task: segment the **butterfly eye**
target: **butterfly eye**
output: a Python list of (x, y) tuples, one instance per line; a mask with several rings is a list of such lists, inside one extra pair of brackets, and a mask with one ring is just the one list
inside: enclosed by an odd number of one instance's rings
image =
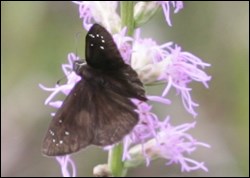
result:
[(81, 74), (81, 70), (84, 65), (86, 65), (86, 62), (79, 60), (75, 61), (74, 61), (73, 65), (73, 69), (76, 73), (76, 74), (80, 75)]

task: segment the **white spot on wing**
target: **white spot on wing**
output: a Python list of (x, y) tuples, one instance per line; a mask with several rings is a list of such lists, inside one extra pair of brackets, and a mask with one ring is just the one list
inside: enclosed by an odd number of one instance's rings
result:
[(49, 130), (50, 133), (53, 137), (55, 135), (53, 131), (51, 130)]
[(62, 120), (59, 120), (59, 123), (62, 123)]
[(99, 34), (96, 34), (97, 37), (99, 37)]
[(51, 141), (54, 143), (57, 141), (54, 139)]
[(100, 46), (100, 49), (104, 50), (104, 47), (102, 46)]
[(59, 143), (62, 144), (63, 144), (63, 140), (60, 140)]
[(105, 40), (102, 40), (102, 43), (105, 43)]
[(95, 37), (93, 34), (89, 34), (89, 35), (91, 38), (95, 38)]
[(65, 131), (65, 135), (68, 135), (71, 134), (67, 131)]

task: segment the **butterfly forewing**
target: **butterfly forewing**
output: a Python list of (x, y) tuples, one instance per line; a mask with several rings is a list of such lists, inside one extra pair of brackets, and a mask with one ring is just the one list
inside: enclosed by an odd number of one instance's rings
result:
[(108, 31), (105, 28), (98, 24), (94, 24), (90, 29), (86, 36), (86, 47), (85, 51), (86, 59), (87, 63), (94, 68), (99, 69), (116, 69), (120, 67), (124, 64), (123, 60), (112, 37)]
[(66, 98), (54, 117), (51, 122), (43, 143), (43, 148), (42, 152), (46, 155), (51, 156), (63, 155), (78, 151), (81, 148), (85, 147), (90, 144), (93, 136), (93, 132), (91, 124), (93, 124), (90, 113), (88, 110), (88, 108), (94, 107), (92, 102), (87, 103), (90, 101), (89, 95), (90, 97), (89, 92), (86, 87), (83, 80), (78, 82)]

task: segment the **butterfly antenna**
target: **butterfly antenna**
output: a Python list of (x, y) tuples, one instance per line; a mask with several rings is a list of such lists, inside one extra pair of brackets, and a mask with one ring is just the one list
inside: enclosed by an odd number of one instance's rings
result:
[(62, 80), (66, 78), (66, 76), (63, 77), (56, 82), (57, 85), (59, 85)]
[(76, 56), (78, 56), (78, 44), (79, 40), (78, 42), (80, 35), (83, 33), (81, 32), (77, 32), (75, 35), (75, 40), (76, 52)]
[[(77, 48), (78, 44), (78, 40), (82, 32), (77, 32), (75, 35), (75, 44), (76, 48), (75, 53), (77, 57), (78, 55), (78, 49), (77, 51), (78, 47)], [(63, 77), (56, 82), (57, 85), (59, 85), (63, 79), (64, 79), (68, 76), (65, 76)], [(72, 71), (68, 74), (66, 75), (72, 74), (70, 73), (74, 71)]]

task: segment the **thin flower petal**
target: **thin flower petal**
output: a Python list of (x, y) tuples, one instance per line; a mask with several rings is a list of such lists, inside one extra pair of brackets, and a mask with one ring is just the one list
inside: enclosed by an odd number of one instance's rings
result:
[(56, 159), (60, 165), (61, 167), (63, 177), (76, 177), (76, 168), (75, 164), (72, 160), (69, 155), (65, 155), (67, 156), (57, 156)]

